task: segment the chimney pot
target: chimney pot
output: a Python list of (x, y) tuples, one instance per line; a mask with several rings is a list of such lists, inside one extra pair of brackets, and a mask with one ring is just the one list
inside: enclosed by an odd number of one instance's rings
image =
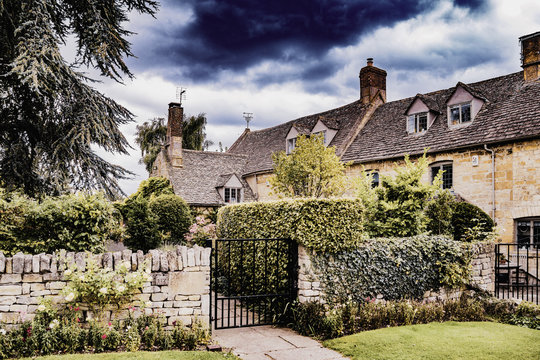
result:
[(367, 58), (367, 66), (373, 66), (373, 58)]

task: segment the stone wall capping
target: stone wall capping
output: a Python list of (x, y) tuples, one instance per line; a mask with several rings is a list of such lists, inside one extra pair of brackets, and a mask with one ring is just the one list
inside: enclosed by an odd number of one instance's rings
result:
[(5, 271), (6, 265), (6, 259), (5, 255), (1, 252), (0, 253), (0, 273), (6, 272)]

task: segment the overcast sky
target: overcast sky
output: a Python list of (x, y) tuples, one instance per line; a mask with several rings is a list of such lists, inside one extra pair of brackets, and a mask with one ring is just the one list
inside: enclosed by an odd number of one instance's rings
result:
[(127, 61), (136, 78), (122, 85), (106, 80), (97, 86), (99, 90), (128, 108), (135, 116), (135, 122), (121, 128), (134, 148), (131, 156), (103, 155), (110, 161), (121, 165), (138, 174), (133, 180), (121, 182), (126, 194), (134, 193), (140, 181), (148, 176), (143, 166), (138, 163), (140, 152), (134, 143), (135, 126), (153, 117), (166, 117), (168, 103), (175, 100), (177, 86), (187, 88), (187, 98), (183, 101), (185, 113), (193, 115), (204, 112), (208, 119), (207, 133), (209, 139), (229, 147), (245, 128), (242, 112), (255, 113), (250, 128), (260, 129), (353, 102), (359, 98), (359, 71), (366, 63), (366, 58), (373, 57), (375, 65), (387, 71), (387, 96), (389, 101), (454, 86), (459, 81), (468, 83), (520, 71), (519, 36), (540, 31), (540, 2), (536, 0), (463, 0), (453, 1), (407, 0), (174, 0), (163, 0), (155, 19), (147, 15), (131, 14), (128, 29), (137, 33), (129, 38), (135, 57)]

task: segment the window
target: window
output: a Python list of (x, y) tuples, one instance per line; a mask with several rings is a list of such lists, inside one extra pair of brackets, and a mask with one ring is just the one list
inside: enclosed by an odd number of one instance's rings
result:
[(224, 199), (225, 203), (237, 203), (241, 202), (241, 189), (237, 188), (225, 188), (224, 191)]
[(296, 142), (296, 138), (292, 138), (287, 140), (287, 149), (286, 153), (289, 154), (292, 152), (295, 147)]
[(449, 114), (450, 124), (453, 125), (470, 122), (471, 120), (471, 102), (449, 106)]
[(314, 133), (314, 135), (318, 135), (322, 134), (323, 136), (323, 144), (326, 144), (326, 130), (324, 130)]
[(371, 183), (372, 188), (375, 188), (379, 186), (379, 173), (375, 171), (371, 172), (370, 171), (370, 175), (372, 176), (372, 185)]
[(516, 241), (519, 247), (527, 248), (532, 245), (537, 248), (540, 243), (540, 218), (534, 218), (530, 219), (522, 219), (516, 220)]
[(431, 179), (432, 183), (433, 181), (440, 171), (443, 171), (442, 178), (442, 188), (445, 189), (451, 189), (453, 185), (453, 168), (452, 163), (437, 163), (439, 164), (432, 165), (431, 168)]
[(411, 133), (419, 133), (427, 130), (428, 120), (427, 113), (425, 112), (423, 113), (413, 114), (408, 116), (408, 132)]

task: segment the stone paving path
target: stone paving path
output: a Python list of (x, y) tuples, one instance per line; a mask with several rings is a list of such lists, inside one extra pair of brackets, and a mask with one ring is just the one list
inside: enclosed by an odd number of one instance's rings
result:
[(304, 337), (289, 329), (281, 328), (275, 328), (271, 326), (259, 326), (253, 327), (213, 330), (213, 339), (222, 346), (224, 351), (231, 349), (234, 354), (245, 360), (330, 360), (347, 359), (340, 354), (332, 350), (324, 348), (320, 343), (308, 337)]

